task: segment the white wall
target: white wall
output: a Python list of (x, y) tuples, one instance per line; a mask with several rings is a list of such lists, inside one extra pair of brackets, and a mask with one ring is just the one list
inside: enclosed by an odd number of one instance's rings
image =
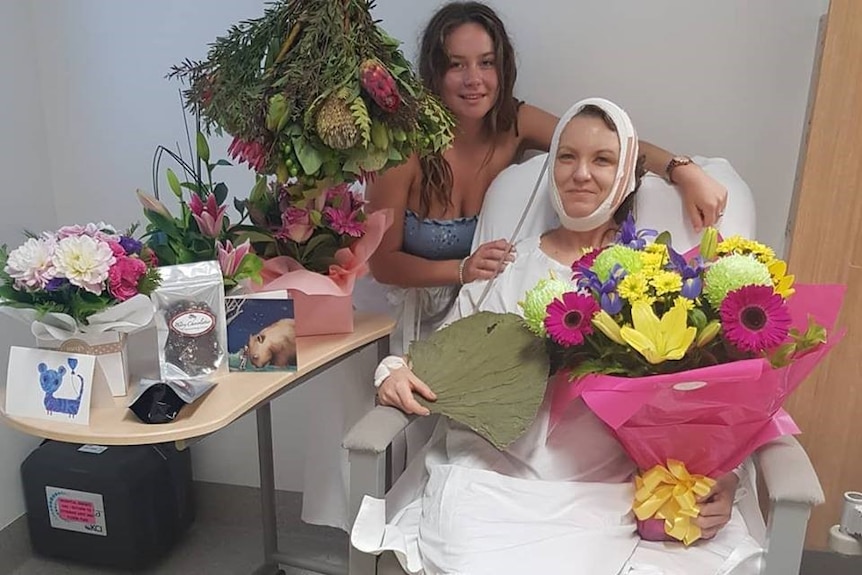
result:
[[(498, 0), (493, 2), (507, 23), (516, 44), (521, 69), (516, 95), (558, 114), (580, 97), (599, 95), (618, 101), (632, 114), (644, 138), (680, 153), (726, 156), (749, 183), (757, 200), (760, 239), (780, 248), (791, 192), (811, 71), (818, 17), (827, 9), (827, 0), (653, 0), (649, 1)], [(106, 219), (120, 226), (141, 216), (133, 194), (136, 187), (151, 189), (151, 156), (156, 145), (185, 141), (176, 83), (163, 79), (170, 66), (185, 58), (202, 58), (207, 44), (238, 20), (259, 16), (265, 3), (260, 0), (151, 0), (147, 2), (95, 0), (32, 1), (36, 25), (26, 22), (25, 0), (3, 1), (3, 61), (3, 77), (23, 77), (31, 83), (11, 83), (22, 97), (0, 92), (0, 108), (22, 126), (11, 131), (3, 127), (3, 157), (17, 170), (29, 164), (27, 179), (9, 186), (10, 169), (4, 170), (4, 192), (35, 203), (39, 199), (19, 191), (51, 189), (59, 223)], [(194, 473), (200, 479), (242, 484), (257, 483), (253, 421), (248, 418), (200, 444)], [(301, 488), (303, 415), (315, 400), (311, 387), (287, 395), (275, 408), (279, 487), (291, 489)], [(409, 11), (404, 0), (378, 0), (375, 15), (392, 35), (405, 41), (405, 51), (413, 57), (420, 29), (439, 1), (411, 0)], [(8, 238), (26, 220), (44, 216), (33, 209), (20, 208), (9, 214)], [(234, 194), (246, 194), (251, 176), (237, 168), (227, 180)], [(29, 130), (40, 96), (47, 128), (47, 148), (42, 135)], [(40, 90), (32, 87), (31, 37), (37, 48)], [(37, 159), (19, 150), (24, 145), (45, 150)], [(0, 477), (0, 498), (16, 489)], [(223, 153), (225, 142), (214, 144), (214, 154)], [(6, 150), (14, 143), (17, 155), (10, 159)], [(4, 457), (4, 469), (18, 460)]]
[[(22, 229), (37, 231), (53, 228), (56, 223), (49, 176), (49, 156), (45, 152), (47, 141), (43, 119), (36, 70), (35, 44), (32, 40), (31, 15), (27, 0), (7, 0), (0, 3), (0, 73), (5, 79), (0, 95), (0, 192), (4, 209), (0, 210), (0, 244), (15, 245), (22, 242)], [(0, 530), (23, 513), (24, 507), (18, 466), (39, 441), (0, 425)], [(0, 319), (0, 366), (7, 366), (9, 345), (31, 345), (27, 327), (2, 315)], [(5, 369), (0, 380), (5, 385)]]

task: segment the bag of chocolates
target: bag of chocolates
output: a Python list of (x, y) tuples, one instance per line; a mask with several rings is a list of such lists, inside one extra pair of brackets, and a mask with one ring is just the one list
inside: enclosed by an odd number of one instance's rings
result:
[(221, 269), (217, 261), (207, 261), (160, 267), (161, 285), (150, 295), (156, 310), (155, 315), (158, 337), (160, 371), (162, 380), (185, 379), (210, 376), (222, 371), (227, 372), (226, 352), (227, 340), (224, 289)]

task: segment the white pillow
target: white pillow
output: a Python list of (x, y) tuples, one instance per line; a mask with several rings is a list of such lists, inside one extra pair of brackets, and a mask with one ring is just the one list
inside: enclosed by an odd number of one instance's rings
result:
[[(483, 243), (499, 239), (510, 239), (532, 192), (547, 154), (540, 154), (523, 163), (508, 167), (495, 178), (486, 194), (473, 243), (473, 250)], [(670, 232), (676, 251), (686, 251), (700, 242), (700, 236), (692, 228), (678, 191), (663, 179), (649, 172), (643, 179), (635, 201), (637, 227)], [(720, 219), (717, 228), (724, 237), (738, 234), (754, 239), (756, 233), (755, 206), (750, 189), (726, 159), (695, 156), (694, 161), (728, 190), (728, 200), (724, 217)], [(560, 224), (549, 200), (547, 188), (547, 174), (544, 174), (535, 200), (517, 240), (536, 236)]]

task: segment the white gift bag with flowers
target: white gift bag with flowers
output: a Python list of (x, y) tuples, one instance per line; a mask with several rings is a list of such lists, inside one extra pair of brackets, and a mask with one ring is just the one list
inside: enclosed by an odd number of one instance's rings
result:
[(31, 330), (40, 348), (87, 354), (96, 356), (95, 386), (110, 390), (112, 396), (125, 396), (129, 381), (126, 341), (127, 334), (151, 324), (154, 311), (148, 295), (158, 284), (158, 276), (147, 248), (130, 236), (120, 234), (111, 226), (102, 223), (65, 227), (56, 232), (47, 232), (29, 239), (20, 247), (7, 254), (5, 247), (0, 251), (0, 312), (31, 324)]

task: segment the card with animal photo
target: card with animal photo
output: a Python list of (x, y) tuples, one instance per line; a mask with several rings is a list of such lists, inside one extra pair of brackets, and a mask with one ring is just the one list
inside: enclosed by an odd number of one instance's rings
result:
[(231, 371), (295, 371), (298, 365), (294, 315), (294, 301), (287, 298), (287, 291), (277, 291), (226, 297), (229, 367)]
[(28, 417), (54, 421), (87, 425), (89, 421), (90, 404), (96, 357), (91, 355), (13, 346), (10, 350), (7, 378), (6, 401), (5, 410), (8, 415)]

